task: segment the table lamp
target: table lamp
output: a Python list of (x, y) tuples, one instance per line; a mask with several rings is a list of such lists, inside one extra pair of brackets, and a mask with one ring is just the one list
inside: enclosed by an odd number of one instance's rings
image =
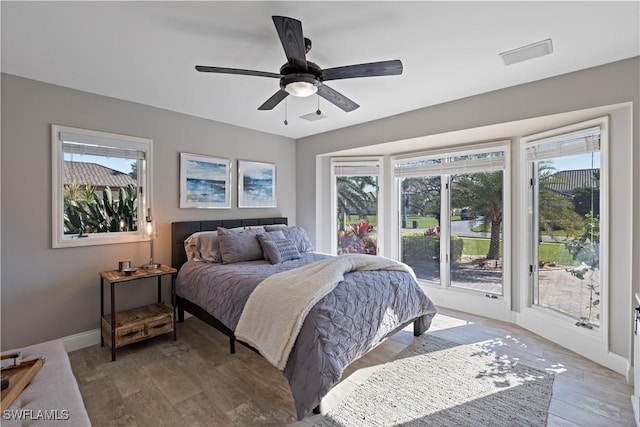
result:
[(148, 212), (148, 216), (147, 214), (146, 219), (145, 233), (149, 237), (150, 241), (150, 262), (142, 266), (143, 269), (156, 269), (160, 267), (160, 264), (154, 262), (153, 258), (154, 256), (154, 242), (157, 232), (156, 224), (151, 215), (151, 211), (149, 207)]

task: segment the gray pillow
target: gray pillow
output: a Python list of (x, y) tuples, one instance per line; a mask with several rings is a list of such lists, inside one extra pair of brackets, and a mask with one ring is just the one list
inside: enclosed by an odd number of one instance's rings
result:
[(223, 264), (228, 264), (246, 261), (250, 261), (263, 259), (263, 254), (261, 246), (256, 237), (259, 234), (264, 233), (264, 229), (254, 229), (231, 231), (222, 227), (218, 227), (218, 237), (220, 250), (220, 254)]
[(297, 248), (300, 253), (310, 252), (313, 251), (313, 246), (304, 228), (297, 226), (285, 226), (269, 225), (265, 227), (266, 231), (274, 231), (278, 230), (282, 231), (286, 238), (293, 241)]
[[(188, 260), (201, 261), (216, 263), (221, 263), (222, 261), (220, 251), (218, 235), (218, 231), (204, 231), (202, 232), (197, 232), (188, 237), (184, 243), (185, 250)], [(261, 227), (247, 227), (249, 228), (240, 227), (226, 229), (231, 232), (237, 232), (249, 229), (254, 229), (259, 233), (265, 233), (264, 227), (260, 226)]]
[(219, 251), (219, 244), (217, 231), (208, 231), (206, 232), (197, 232), (188, 237), (184, 242), (185, 251), (187, 256), (187, 260), (203, 261), (208, 262), (221, 262)]
[(276, 240), (269, 240), (261, 239), (259, 240), (264, 252), (268, 257), (271, 264), (278, 264), (285, 261), (301, 258), (301, 256), (294, 242), (288, 239)]
[[(278, 231), (268, 231), (262, 234), (258, 234), (257, 237), (260, 242), (262, 248), (262, 241), (265, 240), (282, 240), (286, 239), (285, 235), (284, 234), (281, 230), (276, 230)], [(263, 248), (264, 255), (264, 259), (267, 261), (271, 261), (270, 260), (267, 253), (266, 253)]]

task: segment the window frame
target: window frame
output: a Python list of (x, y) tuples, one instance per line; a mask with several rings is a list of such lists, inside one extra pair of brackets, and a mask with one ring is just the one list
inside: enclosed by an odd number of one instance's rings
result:
[[(487, 297), (486, 293), (458, 287), (451, 286), (448, 267), (441, 271), (441, 281), (437, 285), (418, 278), (418, 282), (428, 290), (430, 297), (436, 301), (447, 301), (447, 307), (494, 318), (505, 321), (511, 321), (513, 315), (511, 311), (511, 301), (513, 293), (513, 283), (511, 278), (513, 257), (511, 252), (513, 248), (512, 242), (513, 236), (511, 232), (512, 222), (511, 208), (512, 192), (512, 174), (511, 169), (512, 143), (510, 139), (501, 138), (488, 142), (478, 142), (424, 151), (396, 155), (391, 158), (391, 168), (394, 182), (392, 199), (395, 203), (394, 210), (399, 216), (400, 210), (400, 182), (395, 171), (398, 165), (408, 161), (427, 160), (455, 156), (487, 153), (502, 150), (504, 158), (502, 167), (503, 175), (503, 233), (502, 240), (503, 246), (502, 295), (495, 294), (497, 298)], [(450, 197), (449, 190), (443, 190), (444, 194), (441, 204), (441, 227), (449, 228), (449, 203)], [(394, 258), (401, 259), (401, 237), (399, 229), (399, 221), (395, 221), (393, 238)], [(450, 242), (447, 238), (441, 250), (450, 253)], [(446, 172), (440, 175), (444, 185), (451, 175)], [(441, 260), (445, 254), (441, 251)]]
[[(381, 255), (384, 248), (384, 205), (385, 201), (384, 192), (384, 162), (382, 157), (377, 156), (371, 157), (334, 157), (330, 158), (330, 172), (331, 186), (330, 191), (331, 203), (330, 205), (332, 218), (334, 219), (337, 208), (337, 199), (336, 182), (338, 176), (350, 176), (336, 173), (336, 169), (342, 167), (374, 167), (378, 168), (378, 189), (377, 212), (377, 254)], [(336, 255), (338, 242), (337, 237), (338, 228), (334, 220), (332, 219), (331, 223), (331, 254)]]
[[(52, 142), (52, 248), (78, 247), (148, 241), (149, 237), (144, 232), (144, 225), (145, 214), (152, 206), (152, 139), (84, 129), (52, 124), (51, 128)], [(138, 171), (139, 200), (138, 209), (138, 226), (136, 231), (108, 233), (93, 233), (88, 235), (89, 237), (80, 239), (73, 236), (64, 234), (64, 166), (63, 139), (60, 135), (64, 133), (72, 133), (90, 140), (95, 140), (108, 144), (111, 140), (112, 147), (139, 150), (145, 153), (142, 171)]]
[[(609, 245), (610, 191), (609, 184), (610, 174), (609, 153), (609, 117), (605, 116), (548, 130), (520, 138), (521, 149), (520, 162), (522, 173), (527, 175), (521, 188), (521, 203), (529, 217), (521, 223), (520, 233), (531, 237), (530, 241), (522, 255), (523, 265), (529, 266), (529, 270), (523, 271), (520, 280), (521, 285), (520, 298), (521, 311), (518, 316), (518, 322), (527, 329), (558, 342), (567, 342), (567, 348), (586, 354), (593, 354), (593, 343), (601, 343), (606, 350), (609, 344), (609, 262)], [(532, 264), (534, 245), (532, 234), (533, 222), (533, 188), (531, 184), (533, 177), (533, 169), (530, 162), (526, 157), (526, 148), (528, 144), (554, 138), (596, 126), (600, 127), (600, 261), (600, 327), (590, 329), (576, 326), (574, 318), (546, 307), (535, 304), (534, 297), (532, 269), (538, 268)]]

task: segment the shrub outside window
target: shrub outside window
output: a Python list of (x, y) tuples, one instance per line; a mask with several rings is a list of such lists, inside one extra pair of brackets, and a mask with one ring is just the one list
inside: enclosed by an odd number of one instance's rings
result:
[(151, 159), (152, 140), (144, 138), (52, 125), (52, 248), (133, 242), (148, 240), (143, 225), (145, 214), (150, 207)]

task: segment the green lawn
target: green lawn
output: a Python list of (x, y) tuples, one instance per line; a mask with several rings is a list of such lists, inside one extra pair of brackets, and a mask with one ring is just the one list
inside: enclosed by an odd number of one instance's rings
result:
[(554, 262), (563, 265), (575, 265), (576, 263), (570, 254), (566, 249), (563, 244), (559, 243), (541, 243), (539, 246), (539, 261), (547, 263)]
[[(542, 243), (539, 247), (539, 261), (547, 263), (552, 262), (563, 265), (574, 265), (575, 262), (569, 253), (565, 248), (563, 244), (557, 243)], [(463, 237), (464, 244), (463, 253), (465, 255), (485, 255), (488, 253), (489, 245), (489, 239)]]
[(430, 216), (425, 217), (421, 216), (413, 216), (409, 215), (407, 218), (407, 228), (413, 228), (413, 221), (417, 221), (417, 228), (425, 229), (426, 228), (430, 228), (438, 226), (438, 221), (434, 217)]
[[(474, 226), (471, 231), (478, 232), (491, 232), (491, 223), (484, 223)], [(555, 238), (556, 237), (566, 237), (570, 234), (565, 230), (555, 230), (553, 234)], [(540, 234), (544, 236), (548, 236), (551, 234), (544, 229)], [(502, 230), (502, 223), (501, 225), (501, 232)]]
[[(363, 220), (357, 215), (350, 215), (348, 216), (347, 217), (347, 224), (357, 224), (361, 222)], [(370, 225), (375, 227), (377, 224), (377, 215), (369, 215), (368, 217), (367, 215), (365, 220), (369, 222)]]
[[(429, 216), (425, 217), (419, 216), (407, 216), (407, 228), (413, 228), (413, 221), (417, 221), (417, 228), (425, 229), (434, 227), (438, 225), (438, 221), (433, 217)], [(358, 224), (361, 220), (358, 215), (349, 215), (347, 218), (347, 224)], [(365, 218), (369, 223), (371, 225), (375, 227), (377, 224), (377, 215), (370, 215)]]
[(489, 248), (489, 239), (477, 238), (469, 238), (463, 237), (462, 239), (464, 243), (463, 250), (463, 255), (487, 255)]

